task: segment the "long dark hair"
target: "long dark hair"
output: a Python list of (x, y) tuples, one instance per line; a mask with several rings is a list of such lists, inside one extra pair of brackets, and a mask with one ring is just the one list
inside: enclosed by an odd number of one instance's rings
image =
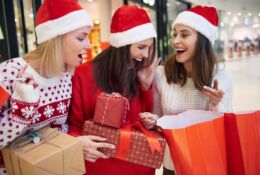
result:
[(137, 71), (152, 64), (154, 58), (155, 52), (155, 39), (154, 39), (152, 48), (150, 51), (148, 59), (144, 59), (141, 63), (136, 63), (133, 68), (129, 69), (130, 61), (130, 45), (125, 46), (118, 48), (111, 46), (109, 47), (98, 55), (96, 57), (93, 62), (94, 68), (94, 77), (98, 85), (104, 92), (108, 93), (117, 92), (122, 94), (126, 96), (133, 97), (137, 96), (138, 90), (136, 75)]
[[(209, 86), (211, 86), (212, 81), (215, 67), (215, 65), (217, 69), (217, 59), (215, 55), (211, 44), (209, 40), (203, 35), (198, 32), (198, 39), (196, 45), (196, 49), (192, 65), (192, 78), (196, 89), (201, 90), (203, 90), (202, 89), (204, 85)], [(183, 87), (186, 83), (187, 79), (187, 73), (185, 69), (183, 64), (176, 61), (176, 56), (175, 54), (170, 57), (169, 57), (165, 63), (165, 72), (168, 84), (169, 83), (175, 83), (179, 84)]]

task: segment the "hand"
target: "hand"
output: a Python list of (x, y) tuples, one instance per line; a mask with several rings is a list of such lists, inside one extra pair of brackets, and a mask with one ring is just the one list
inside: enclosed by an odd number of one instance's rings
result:
[(214, 80), (214, 84), (213, 88), (211, 88), (207, 86), (203, 86), (203, 88), (202, 93), (210, 98), (210, 102), (212, 103), (213, 107), (216, 107), (222, 99), (224, 95), (224, 92), (220, 89), (218, 89), (218, 81), (216, 80)]
[(78, 137), (81, 141), (83, 149), (84, 157), (84, 159), (89, 161), (91, 162), (95, 162), (98, 158), (102, 158), (105, 159), (109, 158), (109, 157), (99, 151), (98, 152), (98, 148), (107, 148), (114, 149), (115, 147), (114, 145), (107, 143), (105, 143), (106, 139), (98, 136), (89, 135), (87, 136), (80, 136)]
[(27, 70), (28, 65), (26, 65), (22, 67), (19, 72), (18, 75), (17, 81), (18, 81), (22, 83), (28, 84), (29, 85), (33, 85), (34, 87), (34, 89), (37, 85), (34, 80), (33, 76), (31, 74), (25, 73), (26, 68)]
[(137, 77), (142, 86), (142, 87), (144, 90), (148, 90), (150, 87), (152, 83), (156, 69), (158, 66), (161, 60), (161, 58), (157, 58), (159, 59), (155, 59), (151, 65), (142, 69), (137, 72)]
[(147, 112), (143, 112), (145, 113), (139, 113), (139, 118), (141, 122), (144, 126), (146, 129), (153, 129), (155, 126), (157, 122), (158, 118), (158, 116), (154, 114)]

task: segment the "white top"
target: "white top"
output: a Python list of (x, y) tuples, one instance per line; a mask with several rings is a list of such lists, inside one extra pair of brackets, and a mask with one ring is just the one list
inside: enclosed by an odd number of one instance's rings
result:
[[(160, 117), (164, 115), (176, 115), (187, 110), (197, 109), (198, 110), (212, 110), (220, 112), (232, 112), (232, 79), (229, 73), (223, 70), (216, 70), (213, 80), (218, 79), (218, 85), (219, 89), (223, 90), (225, 94), (224, 95), (221, 101), (216, 108), (211, 107), (210, 102), (208, 97), (204, 95), (198, 90), (195, 87), (192, 79), (188, 77), (186, 83), (182, 88), (180, 85), (172, 83), (170, 84), (167, 83), (167, 80), (165, 75), (164, 66), (159, 66), (156, 71), (154, 80), (153, 84), (154, 96), (154, 113)], [(172, 162), (168, 146), (167, 146), (165, 151), (164, 162), (164, 167), (168, 169), (173, 170)]]

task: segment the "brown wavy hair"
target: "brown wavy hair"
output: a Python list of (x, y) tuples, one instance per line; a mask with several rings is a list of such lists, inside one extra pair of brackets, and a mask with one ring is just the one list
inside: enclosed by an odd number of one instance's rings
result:
[[(215, 55), (211, 44), (209, 40), (203, 35), (198, 32), (198, 39), (196, 43), (196, 49), (193, 60), (192, 67), (192, 78), (196, 89), (201, 90), (203, 90), (202, 89), (204, 85), (208, 86), (212, 86), (211, 85), (213, 79), (214, 69), (218, 67), (217, 63), (217, 59)], [(165, 72), (167, 81), (169, 84), (172, 83), (181, 84), (179, 85), (183, 86), (186, 84), (187, 78), (187, 73), (185, 69), (183, 64), (176, 61), (176, 55), (174, 54), (166, 60), (165, 65)]]
[(106, 93), (117, 92), (123, 95), (136, 97), (138, 92), (137, 77), (136, 78), (137, 71), (150, 65), (151, 65), (155, 56), (155, 38), (153, 44), (149, 53), (149, 59), (143, 59), (142, 63), (137, 62), (133, 68), (129, 69), (129, 65), (131, 64), (130, 55), (130, 45), (125, 46), (118, 48), (111, 46), (109, 47), (98, 55), (96, 57), (93, 62), (94, 70), (94, 77), (96, 81), (98, 86)]

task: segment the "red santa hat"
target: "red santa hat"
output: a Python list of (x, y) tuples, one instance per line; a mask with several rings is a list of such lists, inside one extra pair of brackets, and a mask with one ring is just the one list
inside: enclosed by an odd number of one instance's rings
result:
[(112, 18), (112, 20), (110, 30), (110, 44), (116, 48), (132, 44), (151, 38), (155, 38), (157, 37), (155, 29), (152, 23), (145, 10), (142, 9), (136, 6), (131, 6), (125, 5), (117, 9)]
[(217, 37), (218, 31), (218, 17), (217, 10), (213, 7), (209, 7), (203, 6), (205, 7), (199, 6), (195, 6), (195, 7), (188, 9), (187, 10), (180, 13), (175, 20), (172, 25), (173, 29), (176, 24), (182, 24), (190, 27), (194, 29), (199, 32), (207, 38), (209, 39), (212, 44), (213, 45)]
[(83, 27), (88, 26), (92, 27), (93, 23), (91, 19), (85, 10), (78, 4), (76, 0), (44, 0), (44, 1), (37, 13), (36, 20), (36, 29), (35, 27), (37, 37), (37, 41), (39, 44), (56, 37), (70, 32)]

